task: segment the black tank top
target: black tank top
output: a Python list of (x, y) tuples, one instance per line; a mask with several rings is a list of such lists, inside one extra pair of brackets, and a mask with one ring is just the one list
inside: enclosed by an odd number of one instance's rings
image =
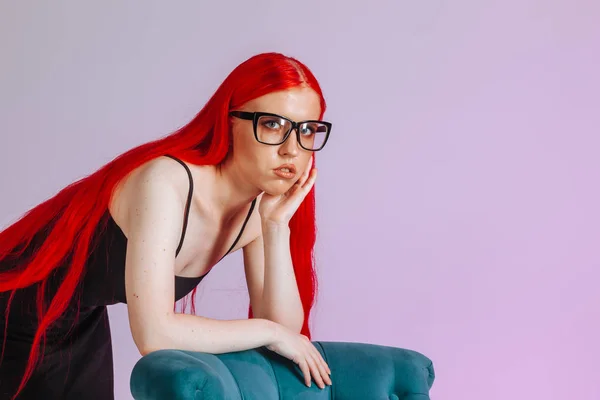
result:
[[(20, 397), (30, 399), (114, 399), (112, 345), (109, 319), (106, 305), (126, 302), (125, 289), (125, 264), (127, 239), (108, 211), (98, 226), (80, 285), (64, 313), (51, 326), (44, 337), (45, 353)], [(7, 398), (15, 393), (23, 375), (39, 320), (37, 304), (38, 288), (44, 287), (47, 306), (64, 280), (65, 275), (69, 268), (70, 254), (63, 266), (53, 270), (43, 285), (39, 283), (18, 290), (14, 293), (0, 292), (0, 343), (5, 343), (3, 360), (0, 364), (0, 398)], [(10, 270), (22, 261), (27, 260), (35, 249), (43, 243), (53, 223), (36, 233), (21, 255), (0, 260), (0, 271)], [(175, 276), (175, 299), (181, 299), (200, 282), (203, 277), (186, 278)], [(186, 164), (176, 159), (187, 170), (190, 181), (181, 237), (177, 251), (178, 255), (184, 239), (193, 191), (193, 182), (190, 171)], [(231, 251), (239, 239), (255, 206), (256, 198), (252, 203), (248, 215), (236, 240), (227, 253)], [(5, 313), (9, 298), (12, 298), (10, 314)]]
[[(109, 305), (119, 303), (126, 303), (125, 280), (125, 264), (127, 244), (127, 238), (107, 210), (107, 221), (106, 230), (97, 236), (96, 245), (90, 254), (82, 282), (81, 299), (81, 304), (85, 306), (92, 306)], [(165, 155), (180, 163), (186, 170), (189, 180), (189, 190), (187, 198), (180, 241), (175, 255), (178, 255), (182, 247), (188, 222), (189, 212), (194, 189), (192, 175), (188, 166), (182, 161), (170, 155)], [(194, 289), (206, 275), (198, 277), (189, 277), (175, 276), (175, 299), (178, 300), (182, 298)], [(234, 242), (223, 257), (230, 253), (238, 242), (255, 207), (256, 199), (254, 199), (239, 233)]]

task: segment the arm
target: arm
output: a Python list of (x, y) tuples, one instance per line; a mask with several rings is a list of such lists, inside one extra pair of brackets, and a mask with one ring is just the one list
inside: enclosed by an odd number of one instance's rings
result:
[(302, 175), (288, 191), (281, 195), (261, 194), (259, 209), (261, 219), (262, 235), (244, 248), (245, 267), (250, 295), (250, 299), (254, 314), (266, 319), (274, 321), (297, 333), (301, 332), (305, 316), (296, 280), (290, 249), (290, 233), (289, 222), (305, 197), (313, 187), (317, 174), (316, 169), (312, 168), (312, 157)]
[(268, 319), (285, 326), (296, 333), (300, 333), (304, 319), (304, 313), (300, 298), (292, 262), (289, 243), (290, 231), (288, 224), (276, 224), (262, 221), (262, 235), (243, 248), (245, 270), (249, 293), (254, 317)]
[(276, 344), (266, 347), (292, 360), (298, 364), (304, 375), (306, 385), (310, 387), (310, 376), (312, 375), (320, 388), (324, 388), (325, 384), (331, 385), (330, 370), (328, 366), (309, 339), (305, 336), (300, 334), (304, 319), (303, 310), (293, 268), (289, 244), (289, 226), (283, 227), (279, 225), (273, 226), (263, 220), (262, 225), (263, 234), (243, 248), (246, 276), (253, 313), (255, 318), (263, 318), (276, 322), (278, 326), (283, 326), (301, 338), (302, 345), (310, 355), (303, 359), (288, 352)]
[(238, 320), (224, 321), (189, 315), (174, 313), (174, 271), (175, 253), (181, 233), (188, 182), (178, 166), (169, 160), (158, 159), (151, 162), (132, 179), (127, 220), (128, 238), (125, 279), (130, 327), (134, 341), (142, 356), (157, 349), (169, 348), (216, 353), (245, 350), (271, 344), (275, 338), (276, 324), (265, 319)]
[(151, 161), (137, 176), (132, 177), (130, 201), (126, 220), (128, 235), (125, 280), (129, 320), (134, 341), (142, 356), (157, 350), (171, 348), (217, 354), (246, 350), (264, 346), (298, 364), (304, 375), (306, 384), (310, 385), (311, 374), (320, 387), (324, 388), (324, 381), (331, 385), (329, 368), (316, 348), (306, 337), (290, 331), (276, 322), (259, 318), (223, 321), (196, 316), (174, 313), (174, 274), (175, 254), (182, 228), (187, 190), (187, 182), (179, 168), (168, 159)]

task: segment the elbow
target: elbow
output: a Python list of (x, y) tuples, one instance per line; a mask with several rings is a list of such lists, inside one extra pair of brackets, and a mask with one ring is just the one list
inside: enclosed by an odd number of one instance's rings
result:
[(299, 334), (302, 332), (302, 328), (304, 324), (304, 322), (303, 320), (296, 324), (295, 324), (289, 328), (291, 329), (295, 332)]
[(304, 312), (301, 310), (300, 312), (294, 315), (288, 315), (284, 320), (287, 327), (295, 332), (300, 334), (302, 330), (304, 323)]
[(290, 330), (296, 333), (300, 334), (304, 323), (303, 319), (282, 317), (280, 318), (274, 318), (273, 320), (284, 326)]
[(158, 342), (147, 337), (141, 337), (138, 335), (133, 335), (134, 342), (139, 352), (142, 357), (147, 355), (155, 351), (160, 350), (163, 346), (159, 345)]
[(143, 357), (157, 350), (147, 346), (137, 346), (139, 352), (142, 357)]
[(146, 338), (134, 339), (134, 340), (141, 356), (145, 356), (155, 351), (163, 349), (165, 347), (164, 344), (153, 338), (145, 337)]
[(136, 345), (141, 356), (145, 356), (153, 352), (160, 350), (168, 349), (173, 347), (164, 339), (159, 340), (157, 339), (148, 339), (137, 343), (136, 340)]
[(171, 348), (172, 344), (166, 331), (155, 325), (143, 327), (132, 334), (134, 342), (141, 356), (145, 356), (153, 352), (160, 350)]
[(265, 314), (259, 318), (261, 318), (269, 320), (279, 324), (296, 333), (301, 333), (302, 328), (304, 324), (303, 314), (302, 316), (293, 317), (289, 315), (283, 314), (285, 315), (275, 315)]
[(150, 345), (145, 344), (145, 345), (138, 346), (139, 354), (143, 357), (151, 353), (165, 348), (164, 346)]

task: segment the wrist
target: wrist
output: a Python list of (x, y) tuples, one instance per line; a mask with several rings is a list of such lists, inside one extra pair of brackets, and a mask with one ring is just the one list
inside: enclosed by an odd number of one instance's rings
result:
[(261, 223), (263, 235), (266, 234), (286, 234), (290, 232), (289, 222), (285, 222), (275, 221), (265, 219), (261, 219)]
[(266, 345), (271, 345), (277, 342), (280, 334), (278, 324), (268, 319), (263, 319), (265, 328), (266, 336)]

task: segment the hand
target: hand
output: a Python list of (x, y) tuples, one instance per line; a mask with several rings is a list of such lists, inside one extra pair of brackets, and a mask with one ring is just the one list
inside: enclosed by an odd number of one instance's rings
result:
[(331, 371), (319, 352), (308, 338), (304, 335), (296, 333), (277, 323), (276, 328), (275, 340), (270, 344), (265, 347), (270, 350), (284, 357), (289, 359), (298, 365), (304, 375), (306, 386), (311, 387), (311, 374), (318, 386), (323, 390), (326, 382), (329, 386), (332, 384), (330, 377)]
[(259, 205), (259, 211), (262, 220), (282, 225), (285, 224), (287, 225), (302, 202), (313, 186), (317, 176), (317, 172), (316, 168), (312, 168), (312, 156), (304, 173), (287, 192), (281, 195), (270, 195), (264, 192)]

